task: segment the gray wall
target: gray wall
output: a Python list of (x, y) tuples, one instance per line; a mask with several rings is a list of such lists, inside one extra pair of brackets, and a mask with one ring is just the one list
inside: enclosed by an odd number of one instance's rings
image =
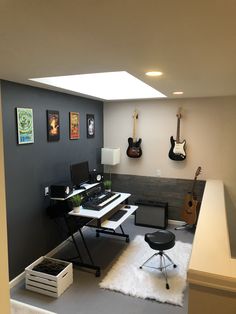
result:
[[(100, 163), (100, 149), (103, 145), (103, 106), (102, 102), (18, 84), (6, 81), (2, 81), (3, 124), (7, 206), (8, 236), (9, 266), (10, 278), (14, 277), (23, 271), (25, 267), (37, 258), (48, 252), (64, 239), (64, 235), (60, 234), (58, 226), (46, 216), (46, 208), (49, 204), (49, 199), (44, 197), (44, 187), (54, 183), (70, 179), (69, 164), (89, 160), (90, 170), (97, 168)], [(27, 107), (33, 109), (35, 139), (34, 144), (18, 145), (17, 140), (15, 107)], [(60, 114), (60, 140), (56, 142), (47, 142), (47, 135), (46, 110), (58, 110)], [(69, 140), (69, 111), (75, 111), (80, 113), (80, 127), (81, 135), (79, 140)], [(87, 140), (86, 127), (86, 113), (91, 113), (95, 115), (95, 137)]]

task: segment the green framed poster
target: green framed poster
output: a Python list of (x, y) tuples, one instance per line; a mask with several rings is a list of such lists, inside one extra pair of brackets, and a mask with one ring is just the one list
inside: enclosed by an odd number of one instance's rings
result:
[(17, 122), (17, 130), (18, 140), (18, 144), (27, 144), (34, 143), (34, 137), (33, 118), (33, 110), (30, 108), (16, 108)]

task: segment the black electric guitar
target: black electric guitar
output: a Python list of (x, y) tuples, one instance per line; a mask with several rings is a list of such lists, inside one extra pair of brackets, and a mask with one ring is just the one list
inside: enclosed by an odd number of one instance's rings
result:
[(185, 197), (184, 204), (184, 208), (181, 217), (187, 224), (192, 225), (196, 223), (197, 219), (197, 210), (198, 202), (195, 195), (194, 194), (194, 190), (196, 182), (198, 176), (201, 172), (201, 167), (198, 167), (196, 172), (191, 192), (188, 193)]
[(170, 137), (171, 147), (169, 153), (169, 158), (176, 161), (181, 161), (185, 159), (186, 158), (186, 154), (185, 149), (186, 142), (185, 140), (181, 142), (180, 139), (180, 121), (181, 117), (180, 108), (179, 111), (176, 116), (177, 116), (177, 131), (176, 140), (174, 140), (173, 136)]
[(133, 135), (132, 139), (130, 136), (128, 139), (128, 143), (129, 145), (126, 152), (128, 157), (133, 158), (137, 158), (141, 157), (142, 153), (141, 145), (142, 139), (139, 138), (138, 140), (136, 137), (136, 125), (138, 117), (138, 112), (137, 114), (136, 109), (133, 116)]

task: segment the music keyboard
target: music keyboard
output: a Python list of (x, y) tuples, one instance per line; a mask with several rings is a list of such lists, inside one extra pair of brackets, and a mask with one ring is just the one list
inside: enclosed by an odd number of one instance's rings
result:
[(121, 195), (119, 193), (115, 193), (115, 194), (111, 196), (107, 199), (101, 203), (100, 202), (99, 206), (103, 207), (107, 205), (111, 202), (119, 197)]
[(100, 210), (112, 202), (116, 199), (120, 197), (120, 194), (118, 193), (110, 192), (110, 193), (106, 195), (103, 197), (96, 198), (91, 200), (87, 201), (82, 205), (84, 209), (99, 210)]

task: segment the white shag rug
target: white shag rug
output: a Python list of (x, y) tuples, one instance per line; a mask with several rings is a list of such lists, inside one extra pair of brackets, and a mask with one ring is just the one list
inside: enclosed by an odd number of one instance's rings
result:
[[(167, 267), (168, 281), (170, 289), (166, 289), (165, 279), (162, 273), (158, 270), (146, 267), (139, 268), (147, 259), (155, 253), (144, 240), (144, 237), (139, 235), (131, 242), (105, 277), (98, 285), (102, 288), (117, 291), (129, 295), (145, 299), (152, 299), (160, 302), (183, 306), (183, 300), (184, 292), (186, 285), (186, 279), (189, 259), (191, 253), (192, 245), (187, 243), (176, 241), (175, 245), (172, 249), (165, 251), (174, 262), (177, 266), (177, 268), (173, 268), (173, 266)], [(158, 258), (154, 257), (147, 265), (154, 266), (158, 266)]]

